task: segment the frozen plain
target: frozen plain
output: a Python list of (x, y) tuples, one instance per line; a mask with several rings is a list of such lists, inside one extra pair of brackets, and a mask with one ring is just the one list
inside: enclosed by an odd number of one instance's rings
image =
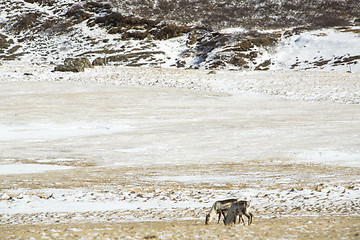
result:
[(360, 75), (356, 73), (322, 72), (237, 72), (221, 71), (211, 74), (203, 70), (190, 70), (110, 67), (90, 69), (78, 74), (51, 73), (52, 66), (42, 65), (17, 66), (8, 64), (1, 67), (0, 149), (1, 171), (0, 214), (2, 226), (22, 224), (43, 224), (89, 222), (128, 222), (185, 220), (203, 222), (204, 216), (215, 200), (234, 196), (251, 199), (257, 219), (317, 216), (332, 216), (346, 218), (351, 230), (347, 238), (355, 238), (359, 231), (360, 197), (359, 183), (360, 151)]

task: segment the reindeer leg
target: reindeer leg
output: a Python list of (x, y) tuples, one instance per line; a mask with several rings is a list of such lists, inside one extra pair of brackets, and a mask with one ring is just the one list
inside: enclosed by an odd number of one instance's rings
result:
[(223, 219), (224, 225), (225, 223), (227, 219), (227, 218), (231, 219), (231, 212), (227, 210), (225, 210), (224, 212), (223, 210), (223, 215), (224, 213), (223, 217), (224, 217)]
[(238, 214), (240, 217), (241, 215), (240, 216), (238, 210), (236, 210), (234, 217), (234, 226), (236, 223), (237, 218)]
[(244, 214), (248, 219), (248, 224), (249, 226), (252, 222), (252, 213), (247, 214), (245, 211)]
[(234, 222), (234, 217), (236, 218), (235, 212), (231, 211), (228, 211), (226, 217), (224, 219), (224, 224), (227, 225), (228, 225)]
[(225, 212), (223, 209), (222, 213), (224, 221), (226, 218), (227, 212), (229, 211), (225, 210)]
[(221, 210), (218, 214), (218, 222), (217, 223), (219, 224), (221, 217), (222, 212)]
[(244, 215), (242, 214), (240, 215), (239, 216), (239, 221), (240, 225), (242, 222), (245, 226), (244, 216), (243, 218)]

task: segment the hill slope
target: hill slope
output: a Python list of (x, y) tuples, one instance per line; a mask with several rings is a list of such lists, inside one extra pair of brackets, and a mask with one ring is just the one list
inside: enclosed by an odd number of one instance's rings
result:
[(318, 69), (348, 71), (359, 71), (360, 51), (360, 29), (357, 25), (360, 21), (359, 1), (259, 1), (228, 1), (224, 2), (212, 1), (163, 0), (155, 1), (123, 1), (117, 0), (107, 1), (41, 0), (2, 0), (0, 19), (0, 61), (19, 59), (40, 63), (61, 63), (66, 57), (87, 57), (92, 61), (98, 58), (109, 64), (132, 66), (157, 66), (214, 69), (266, 70), (271, 69)]

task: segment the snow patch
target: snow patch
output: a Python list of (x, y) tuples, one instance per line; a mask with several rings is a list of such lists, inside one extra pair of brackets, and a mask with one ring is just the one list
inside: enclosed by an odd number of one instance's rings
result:
[(25, 174), (38, 173), (42, 173), (46, 171), (57, 170), (61, 170), (70, 169), (74, 167), (62, 166), (55, 165), (37, 164), (3, 164), (1, 165), (0, 166), (0, 175), (8, 175)]
[(288, 38), (284, 38), (275, 50), (272, 58), (274, 62), (272, 69), (289, 69), (293, 68), (298, 69), (311, 69), (331, 71), (339, 71), (346, 72), (351, 70), (351, 72), (360, 72), (360, 66), (359, 61), (355, 61), (352, 63), (335, 64), (343, 57), (360, 56), (360, 35), (349, 32), (343, 32), (333, 29), (323, 29), (314, 31), (306, 32), (292, 36)]
[(70, 137), (87, 136), (97, 135), (104, 134), (110, 134), (118, 132), (123, 132), (130, 131), (131, 127), (125, 125), (121, 126), (117, 125), (109, 125), (102, 123), (89, 123), (86, 122), (82, 123), (70, 123), (66, 124), (44, 123), (36, 123), (25, 125), (0, 125), (0, 130), (2, 133), (0, 137), (0, 141), (15, 141), (19, 140), (34, 141), (45, 141), (50, 140), (61, 139)]
[(243, 33), (248, 31), (244, 28), (226, 28), (224, 29), (223, 29), (219, 32), (222, 34), (228, 34), (239, 33)]
[(308, 151), (303, 151), (296, 154), (297, 156), (297, 161), (302, 162), (320, 163), (323, 164), (334, 165), (348, 167), (355, 167), (359, 168), (360, 166), (360, 152), (354, 152), (352, 153), (333, 150), (325, 149), (316, 149), (318, 150)]

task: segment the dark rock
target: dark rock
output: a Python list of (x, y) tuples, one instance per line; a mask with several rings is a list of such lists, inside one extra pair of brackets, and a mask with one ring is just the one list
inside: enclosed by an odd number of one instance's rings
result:
[(257, 66), (255, 69), (256, 70), (269, 70), (269, 67), (267, 67), (271, 64), (271, 60), (267, 60)]
[(176, 63), (176, 67), (178, 68), (182, 68), (185, 67), (186, 63), (186, 62), (182, 60), (178, 60)]
[(0, 34), (0, 53), (4, 52), (4, 49), (10, 48), (9, 47), (11, 44), (11, 42), (7, 40), (7, 36)]
[(56, 71), (71, 72), (83, 72), (84, 70), (84, 68), (93, 68), (93, 66), (87, 58), (66, 58), (63, 65), (60, 65), (56, 66), (54, 70)]
[(243, 66), (247, 64), (247, 60), (246, 62), (243, 58), (235, 56), (230, 60), (230, 63), (235, 66)]
[(194, 45), (197, 41), (198, 37), (196, 32), (191, 32), (189, 35), (187, 42), (187, 45)]
[(105, 58), (98, 57), (98, 59), (97, 57), (94, 61), (93, 59), (92, 65), (95, 66), (102, 66), (106, 65), (106, 63)]
[(359, 26), (360, 26), (360, 18), (354, 20), (354, 25)]
[(207, 68), (212, 69), (219, 69), (225, 67), (226, 65), (223, 61), (219, 60), (216, 61), (210, 64), (211, 65)]
[(158, 54), (164, 54), (164, 52), (162, 51), (144, 51), (142, 52), (138, 52), (125, 54), (117, 55), (113, 55), (106, 58), (106, 62), (127, 62), (131, 60), (131, 61), (136, 62), (143, 59), (148, 59)]
[(127, 62), (128, 60), (128, 59), (127, 55), (123, 54), (121, 55), (117, 55), (109, 56), (107, 59), (107, 61), (112, 62)]
[(84, 68), (83, 67), (75, 66), (63, 65), (59, 65), (55, 67), (54, 71), (69, 72), (83, 72), (84, 70)]
[(90, 62), (87, 58), (66, 58), (64, 62), (65, 65), (72, 66), (77, 66), (85, 68), (93, 68), (92, 64)]

